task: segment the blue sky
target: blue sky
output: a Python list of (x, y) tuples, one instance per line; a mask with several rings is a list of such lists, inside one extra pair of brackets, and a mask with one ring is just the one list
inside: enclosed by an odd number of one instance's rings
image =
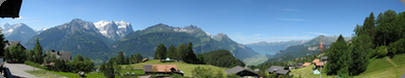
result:
[(352, 36), (354, 28), (356, 24), (362, 24), (365, 17), (372, 12), (376, 14), (391, 9), (400, 12), (405, 10), (405, 6), (398, 0), (24, 0), (20, 14), (21, 18), (17, 19), (0, 19), (0, 24), (9, 23), (25, 23), (35, 29), (40, 29), (46, 27), (53, 27), (68, 22), (74, 18), (80, 18), (87, 21), (96, 22), (102, 20), (112, 20), (119, 21), (121, 20), (129, 22), (133, 25), (134, 30), (144, 29), (149, 26), (161, 23), (167, 24), (173, 26), (181, 27), (189, 25), (195, 25), (212, 34), (222, 33), (226, 34), (236, 41), (243, 44), (264, 41), (272, 42), (275, 41), (300, 40), (307, 40), (322, 34), (332, 36), (341, 34), (345, 36)]

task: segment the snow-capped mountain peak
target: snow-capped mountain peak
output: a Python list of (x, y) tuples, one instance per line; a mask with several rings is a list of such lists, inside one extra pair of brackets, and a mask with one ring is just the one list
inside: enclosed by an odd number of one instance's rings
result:
[(3, 31), (2, 32), (5, 36), (7, 40), (14, 41), (21, 41), (25, 42), (26, 41), (32, 37), (38, 34), (36, 33), (38, 32), (36, 32), (31, 28), (25, 24), (21, 23), (13, 24), (12, 25), (7, 23), (2, 26), (1, 27)]
[(102, 35), (113, 40), (117, 40), (124, 37), (125, 36), (131, 32), (133, 32), (131, 24), (127, 22), (123, 21), (118, 21), (120, 22), (115, 21), (111, 21), (101, 20), (103, 21), (95, 22), (94, 24), (95, 26)]

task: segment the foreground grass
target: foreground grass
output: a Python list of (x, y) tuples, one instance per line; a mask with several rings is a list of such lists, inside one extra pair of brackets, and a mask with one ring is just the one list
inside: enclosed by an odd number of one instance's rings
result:
[[(318, 75), (313, 74), (313, 70), (312, 70), (315, 66), (313, 65), (311, 65), (303, 68), (292, 70), (290, 74), (291, 74), (295, 76), (292, 78), (320, 78), (320, 77), (319, 73)], [(321, 70), (322, 74), (322, 78), (334, 78), (334, 76), (328, 76), (323, 72)]]
[[(354, 78), (398, 78), (402, 76), (402, 74), (405, 74), (405, 54), (400, 54), (402, 55), (397, 55), (392, 58), (392, 59), (386, 57), (382, 58), (377, 58), (371, 59), (366, 71), (361, 74), (357, 76), (354, 76)], [(313, 65), (310, 66), (298, 69), (292, 70), (290, 74), (294, 74), (294, 78), (318, 78), (321, 76), (319, 75), (314, 75), (312, 71), (312, 68), (315, 66)], [(322, 75), (323, 78), (334, 78), (337, 76), (326, 76), (326, 74), (324, 72)], [(393, 63), (388, 62), (391, 60), (392, 62)]]
[[(354, 76), (360, 78), (398, 78), (402, 76), (402, 74), (405, 74), (405, 54), (400, 54), (402, 55), (397, 55), (395, 56), (391, 59), (386, 57), (382, 58), (375, 59), (371, 59), (366, 71), (358, 76)], [(395, 64), (393, 64), (389, 62), (390, 60), (394, 63)]]
[(192, 70), (196, 67), (201, 66), (199, 67), (210, 68), (217, 71), (213, 71), (213, 72), (220, 71), (224, 71), (228, 68), (217, 67), (212, 65), (205, 65), (193, 64), (189, 64), (181, 62), (169, 62), (163, 63), (158, 60), (151, 60), (144, 63), (141, 63), (129, 65), (122, 65), (122, 67), (126, 67), (129, 68), (126, 66), (129, 66), (136, 69), (143, 69), (143, 66), (146, 64), (173, 64), (177, 65), (178, 69), (184, 72), (185, 73), (184, 75), (188, 77), (191, 77)]
[[(40, 78), (66, 78), (64, 77), (73, 78), (79, 78), (79, 76), (77, 73), (65, 72), (48, 71), (46, 71), (48, 70), (36, 70), (32, 71), (27, 71), (27, 72), (36, 76)], [(102, 73), (90, 72), (92, 73), (86, 73), (87, 78), (104, 78), (104, 74)]]

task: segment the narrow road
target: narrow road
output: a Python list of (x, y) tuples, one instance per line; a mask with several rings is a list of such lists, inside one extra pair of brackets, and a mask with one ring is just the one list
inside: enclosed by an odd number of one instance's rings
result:
[(26, 72), (26, 71), (39, 70), (39, 69), (28, 65), (22, 64), (15, 64), (5, 63), (5, 66), (8, 67), (13, 75), (26, 78), (37, 78), (36, 76)]

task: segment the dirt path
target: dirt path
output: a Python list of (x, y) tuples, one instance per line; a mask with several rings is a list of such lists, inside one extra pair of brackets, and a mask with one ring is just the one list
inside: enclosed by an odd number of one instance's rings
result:
[(393, 67), (398, 67), (398, 65), (393, 62), (389, 57), (385, 57), (387, 61), (393, 65), (395, 66)]
[(26, 72), (26, 71), (39, 70), (39, 69), (28, 65), (22, 64), (13, 64), (5, 63), (5, 66), (9, 68), (12, 74), (16, 76), (28, 78), (37, 78), (36, 76)]

